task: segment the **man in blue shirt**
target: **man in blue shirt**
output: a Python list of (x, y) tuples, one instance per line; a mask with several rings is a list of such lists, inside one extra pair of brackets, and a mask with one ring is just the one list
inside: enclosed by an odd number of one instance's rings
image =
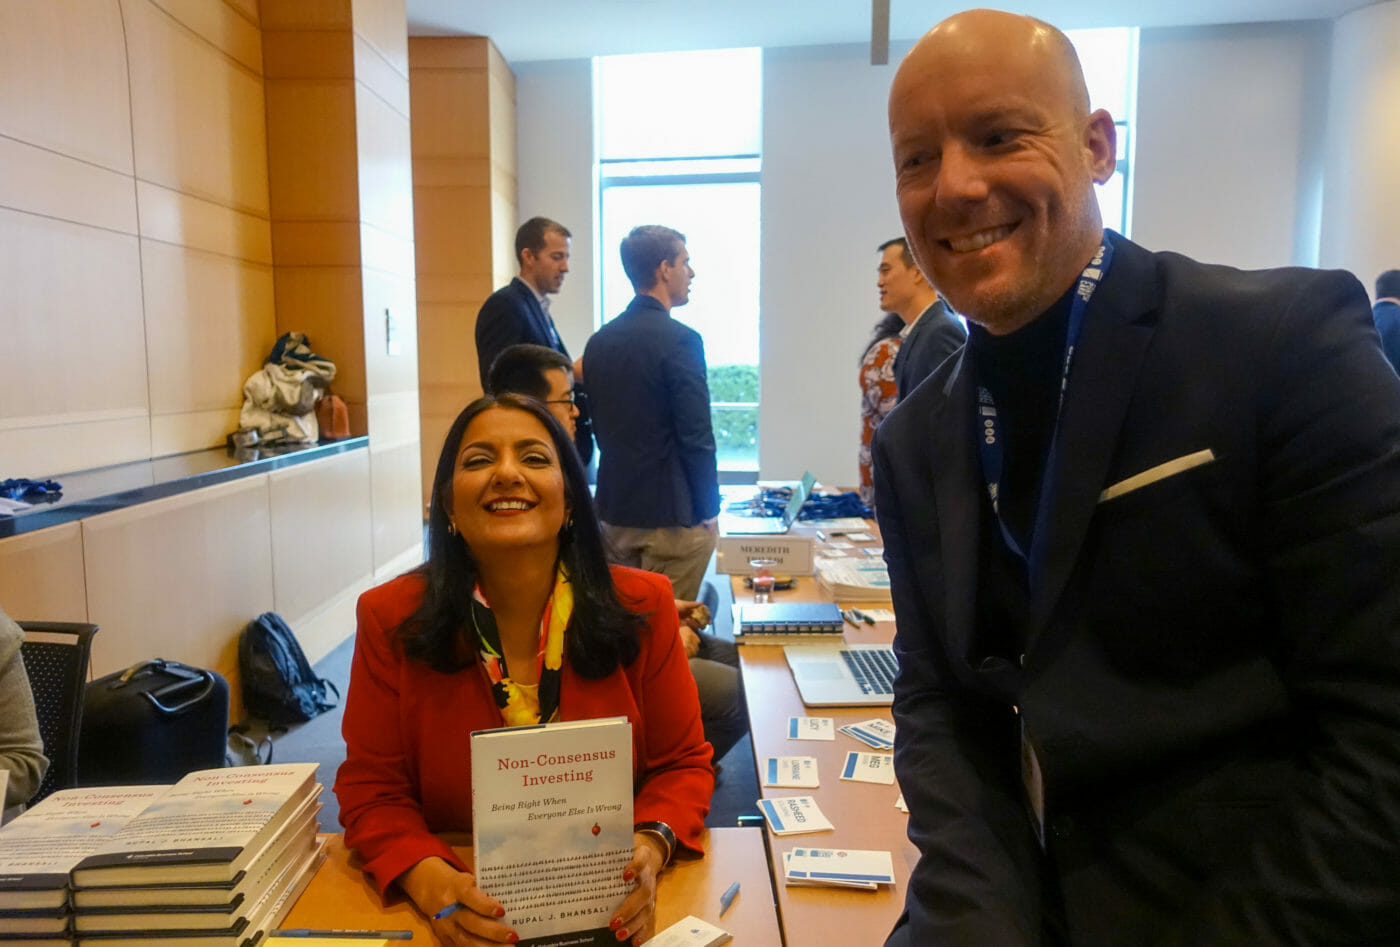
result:
[(1400, 373), (1400, 269), (1392, 269), (1381, 274), (1376, 281), (1376, 301), (1373, 308), (1373, 316), (1386, 358), (1396, 370)]

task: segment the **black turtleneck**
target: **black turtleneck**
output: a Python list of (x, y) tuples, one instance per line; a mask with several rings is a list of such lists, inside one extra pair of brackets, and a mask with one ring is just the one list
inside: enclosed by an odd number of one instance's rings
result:
[[(1029, 324), (1008, 335), (995, 336), (975, 324), (969, 325), (968, 349), (977, 384), (989, 390), (996, 405), (999, 439), (1004, 448), (1002, 479), (998, 489), (1001, 516), (1022, 550), (1029, 556), (1041, 481), (1056, 421), (1072, 287), (1056, 303)], [(1013, 659), (1020, 652), (1029, 604), (1029, 585), (1024, 560), (1008, 551), (985, 489), (981, 493), (977, 615), (978, 641), (985, 653)], [(969, 429), (969, 437), (976, 437), (976, 427)]]

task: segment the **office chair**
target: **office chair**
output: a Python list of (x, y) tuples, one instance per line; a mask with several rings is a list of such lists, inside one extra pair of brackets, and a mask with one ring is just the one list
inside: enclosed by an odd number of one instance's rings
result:
[(34, 699), (44, 751), (50, 762), (49, 769), (29, 805), (35, 804), (56, 790), (74, 787), (76, 783), (79, 735), (92, 636), (97, 632), (98, 626), (86, 623), (19, 621), (19, 625), (25, 634), (21, 652)]

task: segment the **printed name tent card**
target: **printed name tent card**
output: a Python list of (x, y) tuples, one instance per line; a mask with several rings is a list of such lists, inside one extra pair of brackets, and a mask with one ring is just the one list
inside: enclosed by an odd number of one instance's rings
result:
[(853, 752), (848, 753), (840, 775), (843, 780), (893, 785), (894, 781), (893, 757), (890, 753)]
[(817, 768), (817, 761), (815, 757), (768, 757), (765, 762), (764, 771), (764, 785), (770, 787), (805, 788), (816, 788), (820, 785)]
[(827, 717), (816, 717), (794, 716), (788, 719), (787, 739), (801, 740), (834, 741), (835, 735), (833, 718)]
[(771, 831), (776, 835), (791, 835), (833, 830), (834, 827), (821, 811), (813, 797), (809, 796), (758, 799), (758, 808), (768, 822)]

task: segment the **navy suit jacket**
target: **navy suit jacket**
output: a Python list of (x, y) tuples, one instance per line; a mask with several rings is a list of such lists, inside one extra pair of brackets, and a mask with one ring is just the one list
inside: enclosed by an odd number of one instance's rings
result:
[(719, 504), (716, 458), (703, 344), (699, 333), (671, 318), (667, 310), (651, 296), (637, 295), (624, 312), (594, 333), (584, 351), (584, 369), (590, 384), (595, 431), (600, 452), (596, 497), (600, 519), (611, 525), (648, 528), (696, 525), (718, 514)]
[(962, 348), (967, 338), (966, 328), (948, 309), (944, 301), (940, 298), (917, 320), (901, 343), (894, 362), (893, 371), (895, 375), (898, 400), (902, 400), (952, 354)]
[[(975, 622), (979, 542), (992, 541), (974, 427), (975, 383), (965, 356), (948, 361), (881, 423), (874, 446), (876, 501), (897, 616), (896, 773), (911, 810), (909, 835), (921, 852), (891, 944), (1041, 944), (1044, 890), (1061, 901), (1072, 944), (1379, 944), (1400, 930), (1400, 383), (1380, 356), (1364, 291), (1350, 274), (1294, 269), (1247, 273), (1145, 250), (1115, 235), (1116, 256), (1087, 313), (1059, 426), (1060, 455), (1046, 524), (1032, 537), (1030, 602), (1022, 655), (989, 655)], [(1027, 807), (1020, 756), (1022, 731), (1040, 763), (1047, 847), (1042, 853)], [(1198, 461), (1171, 474), (1159, 467), (1180, 457)]]
[[(479, 311), (475, 327), (475, 335), (480, 383), (485, 392), (490, 366), (498, 355), (508, 346), (528, 343), (549, 347), (569, 358), (568, 352), (550, 317), (544, 310), (533, 291), (517, 276), (511, 282), (488, 297)], [(579, 410), (575, 440), (581, 459), (586, 467), (592, 458), (593, 448), (590, 407), (583, 382), (575, 380), (575, 400)]]

